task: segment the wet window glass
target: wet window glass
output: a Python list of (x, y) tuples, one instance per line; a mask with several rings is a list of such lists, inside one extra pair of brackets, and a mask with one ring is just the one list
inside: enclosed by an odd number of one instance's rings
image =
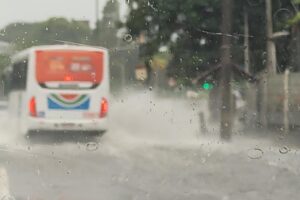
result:
[(24, 90), (26, 89), (27, 75), (27, 70), (28, 60), (24, 59), (20, 61), (18, 61), (15, 63), (13, 63), (12, 68), (13, 69), (11, 75), (10, 79), (11, 83), (11, 90)]
[(0, 200), (83, 199), (94, 200), (103, 199), (112, 200), (201, 199), (206, 200), (299, 199), (300, 147), (300, 0), (67, 0), (0, 0)]

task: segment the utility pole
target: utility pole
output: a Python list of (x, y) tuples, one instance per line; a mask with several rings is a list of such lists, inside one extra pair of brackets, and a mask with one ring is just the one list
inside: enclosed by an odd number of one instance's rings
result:
[(268, 125), (267, 114), (268, 116), (268, 76), (276, 74), (276, 48), (273, 36), (273, 32), (272, 11), (272, 0), (266, 0), (266, 6), (265, 4), (266, 10), (266, 25), (267, 45), (267, 58), (266, 63), (265, 72), (262, 77), (262, 92), (263, 92), (261, 108), (260, 115), (260, 120), (263, 127), (267, 127)]
[(289, 132), (289, 114), (289, 69), (286, 69), (284, 75), (283, 83), (284, 89), (284, 93), (283, 110), (283, 114), (284, 130), (284, 134), (288, 134)]
[(231, 47), (231, 39), (230, 35), (232, 30), (232, 6), (233, 8), (232, 0), (222, 0), (222, 20), (221, 29), (222, 35), (221, 58), (221, 67), (222, 65), (221, 74), (221, 87), (220, 85), (221, 93), (221, 116), (220, 133), (221, 139), (226, 140), (230, 140), (231, 138), (232, 127), (233, 123), (232, 116), (232, 111), (231, 96), (232, 98), (231, 89), (231, 78), (232, 74)]
[(244, 58), (245, 72), (249, 73), (250, 71), (250, 62), (249, 45), (249, 28), (248, 13), (246, 9), (246, 7), (244, 7)]
[(99, 36), (98, 37), (99, 31), (99, 27), (100, 29), (99, 24), (99, 0), (95, 0), (95, 24), (94, 37), (96, 38), (94, 38), (97, 44), (98, 46), (99, 44), (99, 40), (98, 42)]
[(99, 0), (95, 0), (95, 21), (96, 19), (95, 26), (96, 24), (95, 28), (97, 29), (98, 28), (99, 16)]
[[(257, 93), (255, 89), (253, 89), (253, 86), (247, 82), (246, 87), (246, 98), (247, 106), (245, 107), (246, 111), (245, 116), (244, 116), (247, 123), (248, 124), (253, 124), (254, 120), (253, 119), (253, 114), (249, 114), (255, 112), (257, 108), (256, 107), (256, 101)], [(250, 57), (249, 34), (249, 19), (248, 15), (247, 8), (248, 7), (244, 6), (244, 67), (246, 73), (250, 73), (251, 72), (250, 68), (251, 64), (250, 61)]]
[(267, 66), (266, 67), (268, 74), (273, 75), (271, 74), (276, 74), (276, 48), (275, 43), (273, 37), (273, 31), (272, 12), (272, 0), (266, 0), (266, 24), (267, 42), (267, 63), (266, 61)]

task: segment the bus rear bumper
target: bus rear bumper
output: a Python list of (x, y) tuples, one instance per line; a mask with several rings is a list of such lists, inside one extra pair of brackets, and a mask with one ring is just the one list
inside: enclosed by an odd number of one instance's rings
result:
[(106, 131), (108, 128), (108, 119), (106, 118), (99, 119), (83, 120), (61, 120), (33, 118), (29, 118), (27, 121), (26, 130), (23, 132), (38, 131), (100, 131), (98, 132)]

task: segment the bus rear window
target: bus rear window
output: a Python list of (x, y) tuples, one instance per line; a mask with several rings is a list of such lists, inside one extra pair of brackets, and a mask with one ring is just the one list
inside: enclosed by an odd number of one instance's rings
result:
[(80, 84), (97, 85), (101, 83), (103, 75), (103, 53), (101, 52), (86, 51), (70, 50), (50, 50), (46, 51), (36, 51), (36, 78), (39, 84), (45, 86), (53, 84), (65, 85)]

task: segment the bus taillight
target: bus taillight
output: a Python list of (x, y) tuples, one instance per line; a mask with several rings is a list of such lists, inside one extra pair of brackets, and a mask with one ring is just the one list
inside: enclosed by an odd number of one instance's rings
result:
[(35, 117), (37, 116), (36, 107), (36, 102), (35, 97), (32, 97), (29, 102), (29, 110), (30, 116)]
[(64, 77), (64, 81), (72, 81), (73, 80), (72, 76), (67, 75)]
[(108, 102), (106, 98), (102, 98), (100, 112), (100, 118), (102, 118), (106, 116), (108, 112)]

